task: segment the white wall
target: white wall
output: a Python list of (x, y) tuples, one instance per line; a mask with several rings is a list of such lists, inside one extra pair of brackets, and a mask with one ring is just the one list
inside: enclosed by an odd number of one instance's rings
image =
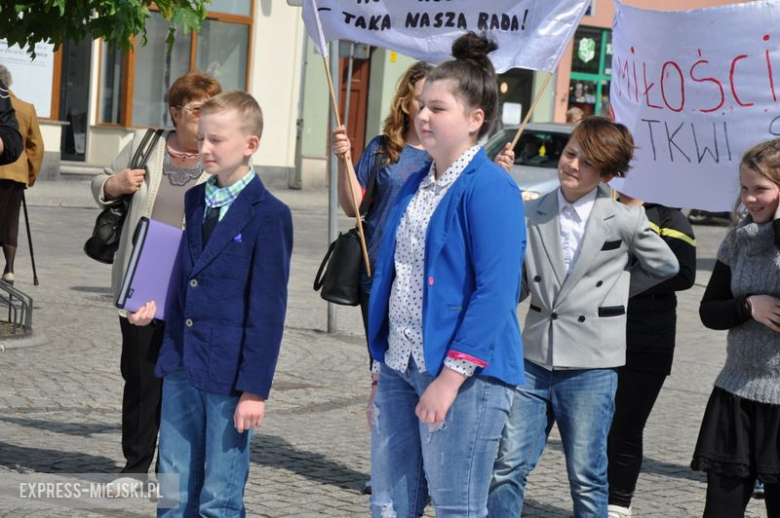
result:
[(254, 163), (260, 166), (293, 168), (295, 164), (296, 121), (298, 110), (304, 28), (301, 18), (301, 8), (292, 7), (278, 0), (261, 0), (256, 2), (251, 51), (251, 71), (249, 91), (258, 101), (264, 113), (264, 130), (260, 149), (254, 158)]

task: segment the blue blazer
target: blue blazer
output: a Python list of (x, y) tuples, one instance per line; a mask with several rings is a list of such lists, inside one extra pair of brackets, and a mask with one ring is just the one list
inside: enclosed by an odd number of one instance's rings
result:
[[(516, 311), (520, 293), (522, 264), (526, 243), (523, 203), (520, 191), (509, 175), (488, 159), (484, 149), (480, 151), (446, 193), (430, 220), (426, 237), (423, 296), (423, 338), (426, 367), (433, 376), (437, 376), (449, 351), (460, 353), (461, 357), (487, 365), (477, 371), (476, 375), (493, 377), (513, 386), (524, 381), (523, 354), (520, 329)], [(390, 292), (395, 277), (394, 256), (398, 226), (408, 205), (428, 171), (427, 167), (410, 177), (397, 196), (394, 207), (388, 218), (376, 266), (369, 308), (369, 342), (373, 358), (381, 362), (388, 347), (389, 318), (388, 313)]]
[(205, 183), (190, 189), (185, 196), (186, 227), (181, 249), (182, 276), (179, 281), (178, 296), (174, 299), (156, 369), (156, 376), (164, 377), (182, 364), (192, 385), (203, 391), (228, 395), (248, 392), (268, 398), (281, 344), (285, 316), (292, 244), (292, 220), (289, 208), (269, 193), (256, 176), (241, 192), (214, 230), (205, 248), (202, 244), (202, 232), (205, 210)]

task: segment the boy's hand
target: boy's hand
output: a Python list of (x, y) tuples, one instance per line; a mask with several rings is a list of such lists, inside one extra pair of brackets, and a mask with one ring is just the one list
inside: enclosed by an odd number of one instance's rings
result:
[(366, 410), (366, 417), (369, 430), (372, 429), (373, 415), (373, 409), (376, 393), (378, 386), (378, 382), (379, 374), (372, 374), (372, 380), (371, 391), (369, 397), (367, 401)]
[(439, 375), (428, 387), (423, 394), (416, 408), (415, 412), (419, 420), (425, 424), (434, 425), (443, 422), (458, 393), (459, 388), (467, 379), (466, 375), (459, 373), (449, 368), (444, 367)]
[(515, 154), (512, 148), (512, 143), (508, 142), (498, 154), (495, 158), (496, 165), (497, 164), (507, 172), (509, 172), (514, 164), (515, 158)]
[(130, 323), (137, 326), (148, 326), (154, 318), (156, 311), (156, 305), (155, 301), (150, 301), (145, 304), (136, 312), (126, 311), (127, 318)]
[(260, 427), (264, 418), (265, 406), (265, 399), (260, 396), (250, 393), (244, 392), (241, 396), (235, 410), (234, 417), (234, 426), (240, 434), (250, 429)]

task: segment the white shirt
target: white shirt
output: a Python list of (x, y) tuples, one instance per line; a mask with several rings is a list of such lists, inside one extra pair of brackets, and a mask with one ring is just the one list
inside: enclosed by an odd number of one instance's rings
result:
[[(435, 163), (431, 165), (428, 175), (423, 179), (402, 217), (397, 230), (394, 258), (395, 274), (389, 301), (389, 324), (388, 349), (385, 354), (385, 365), (397, 371), (404, 372), (408, 368), (410, 357), (414, 360), (419, 372), (426, 372), (423, 348), (422, 306), (423, 300), (425, 245), (428, 225), (433, 214), (450, 187), (459, 177), (479, 150), (480, 146), (473, 146), (457, 159), (437, 181), (435, 177), (436, 172)], [(467, 375), (473, 374), (476, 365), (470, 362), (445, 358), (445, 366)]]
[[(559, 217), (558, 216), (562, 251), (567, 274), (571, 273), (578, 257), (588, 220), (593, 208), (598, 191), (597, 187), (573, 203), (569, 203), (564, 197), (559, 187), (557, 194)], [(533, 362), (547, 370), (571, 370), (567, 367), (555, 367), (545, 364)]]
[(578, 257), (588, 220), (596, 199), (598, 189), (597, 187), (573, 203), (569, 203), (564, 197), (560, 188), (558, 189), (559, 225), (562, 251), (567, 274), (571, 273)]

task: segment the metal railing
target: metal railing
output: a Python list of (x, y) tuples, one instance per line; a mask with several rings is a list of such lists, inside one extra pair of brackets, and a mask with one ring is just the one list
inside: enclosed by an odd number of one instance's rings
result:
[(7, 317), (0, 320), (10, 324), (11, 332), (10, 336), (23, 336), (32, 333), (32, 321), (33, 301), (31, 297), (0, 279), (0, 315)]

